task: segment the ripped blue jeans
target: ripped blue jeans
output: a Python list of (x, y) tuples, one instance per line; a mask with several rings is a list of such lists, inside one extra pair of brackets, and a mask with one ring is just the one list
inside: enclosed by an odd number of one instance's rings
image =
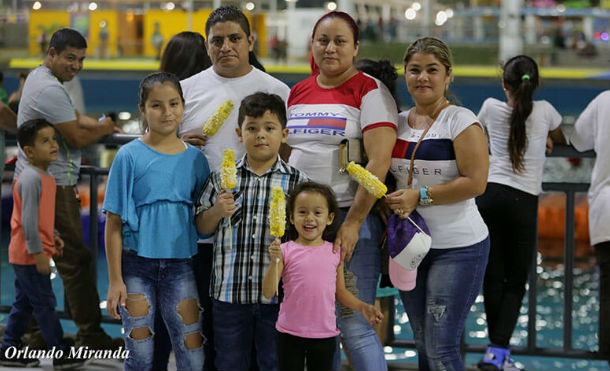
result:
[(126, 306), (119, 308), (125, 335), (125, 345), (130, 354), (125, 361), (125, 370), (150, 370), (153, 364), (155, 312), (159, 311), (169, 334), (176, 360), (177, 370), (202, 370), (204, 360), (203, 347), (204, 340), (201, 329), (199, 299), (192, 267), (191, 259), (151, 259), (137, 256), (135, 252), (123, 249), (122, 258), (122, 274), (127, 291)]
[(469, 311), (481, 289), (489, 252), (489, 236), (482, 241), (467, 247), (444, 249), (431, 249), (418, 268), (416, 286), (411, 292), (400, 291), (401, 298), (409, 319), (418, 352), (419, 367), (420, 371), (442, 371), (446, 370), (459, 371), (465, 369), (460, 352), (460, 339)]

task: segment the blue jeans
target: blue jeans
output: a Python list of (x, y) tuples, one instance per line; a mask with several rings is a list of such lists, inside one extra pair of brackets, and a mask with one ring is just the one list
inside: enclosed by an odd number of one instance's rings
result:
[[(381, 268), (381, 251), (379, 247), (382, 233), (384, 228), (378, 215), (373, 210), (366, 218), (359, 231), (359, 238), (351, 258), (344, 266), (345, 284), (348, 290), (361, 300), (371, 305), (375, 305), (376, 290)], [(374, 329), (363, 315), (337, 303), (337, 323), (343, 340), (352, 361), (355, 370), (370, 370), (383, 371), (387, 370), (387, 366), (382, 345)], [(337, 342), (333, 370), (340, 370), (340, 348)], [(340, 222), (344, 220), (347, 212), (347, 208), (341, 209)]]
[(11, 264), (15, 272), (15, 291), (16, 297), (9, 314), (1, 347), (14, 346), (21, 346), (20, 338), (26, 332), (32, 313), (36, 319), (48, 348), (55, 346), (59, 349), (67, 348), (63, 341), (63, 331), (59, 321), (59, 317), (55, 311), (56, 299), (51, 287), (50, 275), (38, 273), (35, 265), (23, 265)]
[[(195, 319), (187, 315), (184, 307), (194, 299), (198, 305), (198, 298), (191, 260), (187, 259), (151, 259), (137, 256), (135, 252), (124, 250), (122, 256), (122, 272), (128, 295), (126, 302), (126, 307), (119, 306), (122, 321), (125, 332), (125, 344), (130, 356), (125, 361), (125, 370), (150, 370), (153, 364), (155, 313), (159, 311), (170, 337), (176, 360), (177, 370), (201, 370), (203, 366), (203, 346), (191, 349), (186, 346), (186, 338), (192, 334), (201, 334), (201, 326), (198, 312)], [(144, 338), (132, 336), (133, 330), (147, 329), (150, 335)], [(132, 317), (130, 310), (135, 313)]]
[(276, 339), (277, 333), (275, 327), (279, 311), (279, 304), (236, 304), (213, 300), (213, 311), (214, 337), (216, 353), (215, 364), (217, 369), (223, 371), (242, 370), (247, 371), (252, 369), (251, 364), (252, 347), (255, 345), (258, 370), (264, 371), (277, 370), (278, 366)]
[(460, 351), (460, 339), (469, 311), (481, 289), (489, 252), (489, 236), (482, 241), (467, 247), (444, 249), (431, 249), (418, 268), (416, 286), (411, 292), (400, 291), (400, 295), (409, 319), (418, 352), (419, 367), (420, 371), (435, 370), (465, 370)]

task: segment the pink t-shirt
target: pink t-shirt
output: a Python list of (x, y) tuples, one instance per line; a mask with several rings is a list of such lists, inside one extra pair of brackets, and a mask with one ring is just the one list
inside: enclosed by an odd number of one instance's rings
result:
[(333, 243), (327, 242), (320, 246), (304, 246), (291, 241), (281, 245), (284, 262), (283, 280), (284, 298), (281, 304), (276, 329), (281, 332), (305, 338), (326, 338), (337, 336), (340, 332), (336, 326), (335, 305), (336, 283), (336, 271), (340, 261), (340, 251), (332, 253)]

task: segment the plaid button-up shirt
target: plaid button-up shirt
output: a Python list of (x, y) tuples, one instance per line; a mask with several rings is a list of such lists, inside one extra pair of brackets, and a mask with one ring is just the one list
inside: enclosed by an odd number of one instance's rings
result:
[[(214, 236), (214, 257), (212, 275), (210, 285), (210, 295), (216, 300), (238, 304), (253, 304), (260, 303), (267, 304), (273, 302), (262, 295), (262, 281), (270, 262), (267, 248), (276, 237), (271, 236), (268, 216), (273, 185), (282, 187), (286, 195), (299, 183), (308, 179), (304, 173), (287, 164), (278, 157), (278, 161), (265, 173), (259, 176), (250, 169), (245, 156), (237, 162), (237, 185), (233, 192), (237, 211), (230, 217), (221, 220)], [(221, 190), (220, 172), (215, 172), (207, 179), (197, 205), (197, 215), (214, 205)], [(230, 244), (230, 233), (232, 233), (232, 248)]]

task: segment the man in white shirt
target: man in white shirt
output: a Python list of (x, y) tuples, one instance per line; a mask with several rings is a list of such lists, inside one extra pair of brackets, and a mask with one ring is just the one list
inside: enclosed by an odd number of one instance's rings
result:
[[(244, 153), (243, 145), (239, 141), (235, 130), (238, 126), (238, 110), (242, 99), (258, 91), (275, 94), (281, 97), (285, 102), (288, 98), (290, 90), (286, 84), (262, 71), (252, 66), (254, 60), (252, 53), (254, 46), (254, 37), (251, 33), (248, 18), (235, 6), (224, 6), (214, 10), (206, 22), (206, 45), (208, 54), (213, 64), (210, 68), (181, 81), (185, 102), (185, 108), (182, 123), (179, 128), (179, 134), (183, 140), (193, 145), (201, 147), (208, 160), (212, 172), (220, 169), (224, 149), (234, 149), (236, 159), (241, 158)], [(213, 251), (212, 240), (199, 241), (198, 255), (194, 258), (194, 268), (198, 285), (200, 299), (203, 310), (203, 330), (207, 340), (204, 346), (205, 356), (204, 370), (215, 370), (214, 361), (214, 345), (212, 329), (212, 304), (209, 294), (209, 282), (212, 264)], [(228, 98), (234, 102), (234, 108), (218, 131), (212, 137), (202, 133), (202, 129), (206, 122)]]

